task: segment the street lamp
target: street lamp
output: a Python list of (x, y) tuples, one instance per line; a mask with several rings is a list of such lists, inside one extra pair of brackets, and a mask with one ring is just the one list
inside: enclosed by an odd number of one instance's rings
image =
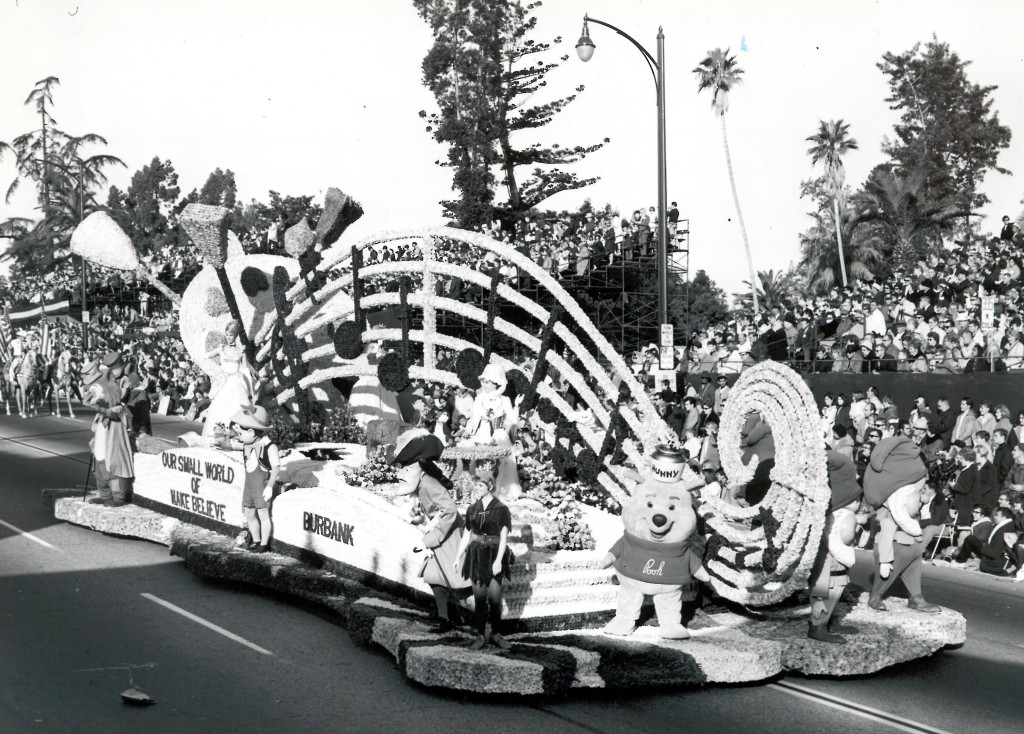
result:
[(668, 261), (667, 192), (665, 78), (664, 49), (664, 31), (660, 26), (657, 37), (657, 60), (653, 57), (640, 43), (617, 27), (606, 22), (585, 15), (582, 34), (576, 46), (579, 58), (585, 63), (593, 57), (596, 46), (589, 36), (589, 21), (611, 29), (631, 42), (642, 54), (652, 72), (656, 88), (657, 115), (658, 195), (658, 236), (657, 259), (658, 281), (658, 315), (660, 325), (668, 324), (667, 281)]

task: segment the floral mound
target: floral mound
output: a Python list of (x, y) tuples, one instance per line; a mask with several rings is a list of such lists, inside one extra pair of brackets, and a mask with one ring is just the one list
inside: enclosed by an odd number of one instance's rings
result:
[(724, 598), (748, 606), (764, 606), (777, 603), (805, 587), (818, 550), (830, 496), (823, 442), (813, 394), (797, 373), (776, 362), (762, 362), (743, 373), (732, 389), (723, 414), (719, 442), (721, 461), (731, 484), (745, 484), (753, 478), (756, 464), (743, 464), (740, 451), (741, 432), (748, 415), (756, 410), (771, 427), (775, 445), (775, 464), (770, 475), (772, 484), (761, 504), (743, 508), (716, 497), (704, 497), (700, 512), (709, 526), (705, 562), (716, 592)]

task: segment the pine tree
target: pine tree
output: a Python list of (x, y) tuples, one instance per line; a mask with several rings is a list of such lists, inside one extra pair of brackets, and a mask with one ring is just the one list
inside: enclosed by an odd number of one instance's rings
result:
[[(563, 40), (559, 37), (550, 42), (538, 42), (529, 37), (536, 30), (537, 18), (531, 13), (541, 6), (540, 1), (523, 6), (518, 0), (413, 0), (418, 13), (431, 27), (436, 40), (423, 61), (423, 81), (437, 99), (438, 112), (420, 111), (436, 141), (448, 146), (447, 162), (438, 164), (453, 168), (453, 188), (461, 198), (441, 202), (447, 214), (462, 226), (474, 228), (493, 219), (496, 208), (505, 219), (533, 208), (558, 192), (581, 188), (595, 182), (594, 178), (581, 179), (560, 167), (578, 161), (604, 145), (521, 144), (518, 134), (544, 127), (584, 89), (546, 104), (530, 105), (530, 98), (547, 84), (545, 76), (569, 57), (564, 55), (556, 62), (541, 57)], [(495, 206), (495, 187), (499, 183), (507, 187), (508, 201), (505, 205)], [(533, 169), (522, 179), (522, 168)], [(499, 182), (495, 171), (503, 175)]]

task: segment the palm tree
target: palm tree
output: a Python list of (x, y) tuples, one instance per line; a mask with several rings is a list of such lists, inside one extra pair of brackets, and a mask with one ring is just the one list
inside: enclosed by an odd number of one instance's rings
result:
[(882, 169), (876, 169), (869, 178), (863, 190), (854, 197), (858, 212), (855, 218), (857, 223), (874, 222), (880, 225), (882, 243), (891, 252), (895, 265), (902, 267), (910, 266), (922, 249), (953, 229), (955, 219), (970, 215), (961, 197), (951, 195), (936, 200), (929, 197), (927, 185), (929, 170), (926, 166), (917, 166), (904, 177)]
[[(843, 210), (840, 220), (842, 232), (837, 236), (835, 229), (836, 221), (823, 210), (812, 214), (816, 224), (800, 235), (801, 257), (800, 266), (806, 272), (808, 290), (813, 293), (825, 292), (839, 281), (841, 272), (853, 279), (869, 279), (877, 276), (884, 259), (879, 240), (870, 230), (858, 227), (865, 221), (858, 216)], [(839, 237), (847, 244), (845, 250), (837, 250), (835, 243)]]
[(841, 199), (845, 199), (844, 193), (845, 173), (842, 161), (843, 154), (850, 150), (858, 149), (858, 142), (848, 136), (849, 125), (838, 119), (827, 123), (822, 120), (818, 132), (806, 139), (814, 145), (806, 152), (812, 157), (812, 166), (820, 160), (824, 162), (828, 184), (833, 200), (835, 227), (843, 287), (847, 287), (848, 281), (843, 250), (842, 229), (840, 213)]
[[(698, 93), (708, 88), (712, 94), (711, 105), (720, 118), (728, 172), (732, 194), (747, 257), (749, 274), (749, 283), (755, 283), (755, 275), (751, 252), (739, 200), (732, 166), (725, 118), (725, 114), (728, 109), (728, 96), (733, 87), (742, 82), (741, 77), (744, 72), (736, 62), (736, 56), (729, 56), (729, 51), (717, 48), (708, 52), (706, 58), (693, 70), (698, 82)], [(754, 313), (759, 313), (758, 297), (756, 291), (752, 294)]]
[(734, 294), (737, 303), (747, 307), (752, 303), (752, 299), (756, 297), (761, 305), (767, 309), (773, 309), (784, 304), (791, 299), (793, 294), (798, 288), (798, 275), (792, 270), (775, 272), (773, 269), (768, 271), (757, 271), (757, 287), (751, 287), (750, 281), (742, 281), (750, 290), (747, 292)]

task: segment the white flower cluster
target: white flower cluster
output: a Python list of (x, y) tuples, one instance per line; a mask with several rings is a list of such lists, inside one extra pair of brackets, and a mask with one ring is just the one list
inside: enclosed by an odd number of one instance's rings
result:
[(98, 211), (88, 216), (77, 226), (72, 234), (70, 246), (72, 252), (97, 265), (123, 271), (136, 271), (140, 264), (132, 241), (116, 222), (106, 212)]
[[(719, 445), (721, 460), (731, 484), (750, 482), (757, 464), (743, 465), (740, 438), (743, 426), (750, 413), (756, 411), (771, 426), (775, 449), (775, 464), (770, 476), (772, 484), (761, 504), (751, 507), (739, 507), (716, 498), (708, 498), (701, 508), (710, 528), (726, 542), (708, 563), (714, 589), (725, 598), (754, 607), (776, 603), (806, 585), (823, 532), (830, 495), (824, 448), (813, 394), (798, 374), (781, 364), (767, 360), (743, 373), (733, 388), (722, 417)], [(771, 535), (771, 548), (776, 557), (774, 570), (768, 573), (762, 564), (770, 543), (765, 531)], [(764, 511), (769, 511), (774, 519), (757, 528), (747, 524)]]

